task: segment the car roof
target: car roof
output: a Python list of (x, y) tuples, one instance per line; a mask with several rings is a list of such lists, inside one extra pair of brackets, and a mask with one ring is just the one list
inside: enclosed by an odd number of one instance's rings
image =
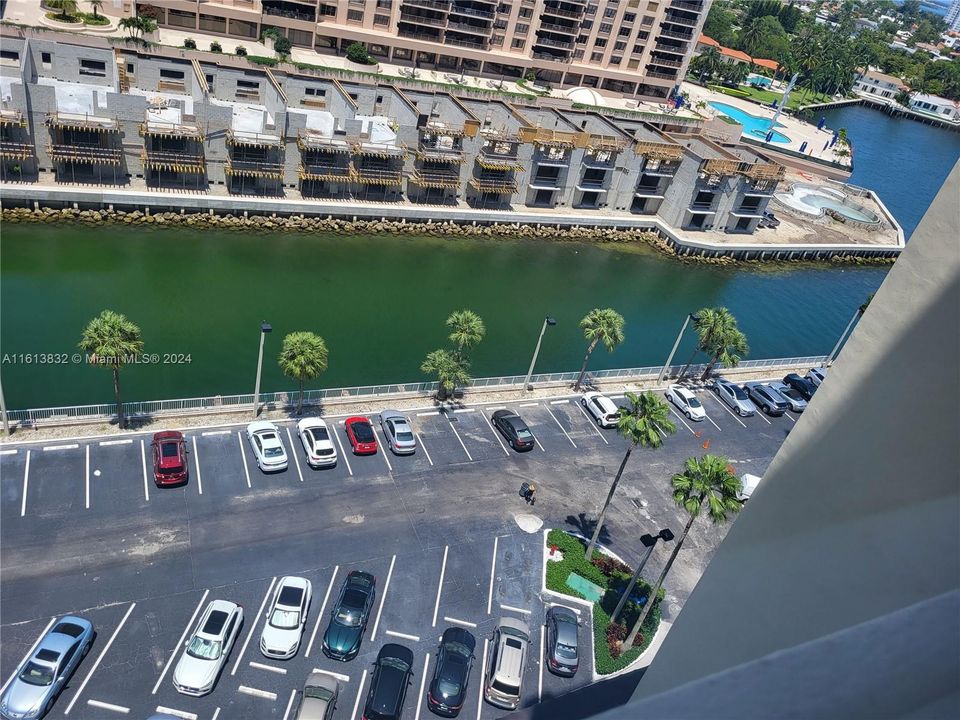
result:
[(513, 629), (523, 633), (529, 638), (530, 634), (529, 626), (523, 621), (510, 617), (502, 616), (497, 625), (502, 628), (504, 627)]
[(677, 385), (671, 385), (670, 387), (678, 394), (685, 398), (689, 398), (694, 397), (694, 393), (688, 389), (684, 387)]
[(277, 428), (272, 422), (266, 421), (256, 421), (251, 423), (247, 426), (247, 430), (252, 433), (257, 433), (265, 431), (279, 432)]
[(178, 431), (162, 431), (154, 434), (153, 439), (154, 442), (169, 441), (183, 441), (183, 434)]
[(382, 419), (397, 418), (401, 419), (406, 420), (405, 416), (397, 410), (390, 409), (386, 409), (381, 411), (380, 415)]
[(318, 427), (327, 427), (326, 422), (322, 418), (316, 417), (308, 417), (299, 421), (298, 426), (302, 429), (308, 429)]
[(616, 404), (612, 400), (606, 396), (602, 394), (597, 392), (590, 393), (590, 399), (596, 400), (601, 406), (605, 406), (607, 409), (611, 408), (615, 411), (618, 409)]
[(444, 632), (441, 638), (441, 643), (456, 642), (464, 644), (472, 651), (476, 648), (476, 639), (470, 632), (463, 628), (453, 627), (449, 627)]
[(377, 659), (378, 661), (384, 658), (395, 658), (404, 662), (412, 669), (414, 658), (413, 652), (405, 646), (394, 643), (388, 643), (383, 645), (378, 653)]
[(370, 424), (370, 422), (368, 418), (364, 416), (353, 416), (344, 420), (345, 424), (349, 425), (360, 422)]
[(493, 413), (493, 417), (503, 418), (510, 417), (520, 417), (514, 411), (507, 409), (501, 409), (503, 410), (498, 410)]
[(568, 618), (575, 622), (579, 622), (579, 617), (572, 609), (559, 605), (552, 605), (547, 612), (555, 617), (561, 617)]
[(309, 583), (307, 579), (297, 576), (283, 576), (278, 584), (278, 588), (286, 585), (306, 589)]
[(206, 630), (210, 616), (215, 612), (220, 612), (224, 613), (228, 616), (236, 610), (240, 606), (230, 601), (219, 599), (210, 602), (204, 615), (200, 627), (199, 633), (215, 637), (219, 637), (223, 628), (228, 620), (224, 620), (223, 627), (217, 630)]
[(338, 691), (339, 685), (337, 679), (327, 674), (319, 672), (312, 672), (308, 677), (304, 686), (318, 687), (326, 689), (334, 693)]
[[(367, 587), (367, 583), (371, 587), (375, 585), (375, 577), (370, 573), (363, 571), (351, 571), (348, 575), (346, 579), (348, 585), (353, 585), (358, 584), (363, 587)], [(356, 583), (357, 580), (361, 581), (360, 583)]]

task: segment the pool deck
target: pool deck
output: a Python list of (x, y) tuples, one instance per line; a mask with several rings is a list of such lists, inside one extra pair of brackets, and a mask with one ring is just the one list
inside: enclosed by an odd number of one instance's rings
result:
[[(832, 149), (824, 149), (824, 145), (832, 139), (833, 129), (826, 127), (822, 130), (817, 130), (816, 126), (802, 121), (783, 112), (777, 121), (784, 126), (776, 129), (791, 140), (787, 143), (762, 143), (764, 147), (768, 147), (773, 150), (786, 149), (799, 153), (802, 142), (807, 142), (808, 146), (804, 155), (851, 167), (851, 157), (842, 158), (837, 156)], [(691, 103), (694, 107), (698, 101), (708, 102), (721, 102), (739, 109), (754, 116), (772, 119), (776, 111), (753, 102), (719, 93), (697, 85), (684, 82), (681, 87), (682, 91), (689, 93)], [(709, 118), (713, 118), (721, 114), (708, 105), (701, 113)], [(762, 139), (749, 136), (751, 140), (762, 141)]]

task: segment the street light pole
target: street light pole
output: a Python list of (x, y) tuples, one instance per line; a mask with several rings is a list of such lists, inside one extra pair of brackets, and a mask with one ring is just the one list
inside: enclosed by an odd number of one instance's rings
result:
[(2, 381), (0, 381), (0, 415), (2, 415), (2, 421), (4, 433), (6, 435), (10, 435), (9, 422), (2, 387)]
[(550, 316), (546, 316), (543, 323), (529, 368), (523, 386), (523, 391), (531, 390), (530, 381), (538, 356), (545, 331), (548, 325), (552, 326), (556, 325), (556, 320)]
[(621, 598), (611, 618), (611, 622), (615, 622), (625, 606), (633, 590), (641, 575), (641, 573), (651, 554), (658, 540), (671, 541), (674, 537), (672, 532), (668, 529), (661, 529), (658, 534), (653, 536), (646, 534), (641, 537), (641, 541), (646, 549), (644, 554), (639, 564)]
[(259, 416), (259, 399), (261, 379), (264, 343), (265, 335), (271, 332), (272, 328), (270, 324), (263, 322), (260, 327), (261, 333), (259, 346), (258, 363), (254, 393), (253, 412), (254, 420)]
[(670, 353), (658, 377), (657, 381), (658, 383), (662, 382), (682, 339), (690, 320), (695, 316), (692, 313), (687, 315)]
[(842, 344), (850, 332), (852, 327), (863, 314), (864, 310), (861, 306), (851, 318), (837, 342), (835, 346), (828, 356), (827, 364), (828, 368), (835, 360)]

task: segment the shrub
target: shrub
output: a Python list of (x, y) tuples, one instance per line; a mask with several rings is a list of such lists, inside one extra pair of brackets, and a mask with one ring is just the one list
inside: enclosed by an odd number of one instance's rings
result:
[(210, 45), (210, 51), (214, 53), (222, 53), (222, 48), (221, 44), (217, 41), (213, 41)]
[(247, 49), (243, 46), (238, 45), (235, 49), (235, 54), (238, 56), (244, 57), (248, 55)]
[(187, 49), (196, 49), (197, 45), (195, 40), (191, 38), (186, 38), (183, 43), (183, 47)]
[(629, 577), (632, 573), (632, 569), (621, 561), (613, 557), (603, 554), (597, 554), (591, 559), (591, 563), (601, 571), (605, 575), (610, 576), (616, 573), (625, 573)]
[(279, 61), (275, 58), (263, 56), (248, 55), (246, 57), (247, 61), (256, 64), (271, 67), (276, 66)]
[(360, 42), (354, 42), (347, 47), (346, 52), (346, 56), (348, 60), (355, 63), (368, 65), (371, 64), (375, 64), (375, 61), (370, 58), (366, 46)]
[(282, 57), (289, 55), (292, 47), (291, 41), (282, 35), (274, 40), (274, 50)]

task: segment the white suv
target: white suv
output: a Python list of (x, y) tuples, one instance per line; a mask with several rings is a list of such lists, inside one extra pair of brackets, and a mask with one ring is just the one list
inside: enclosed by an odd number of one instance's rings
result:
[(484, 697), (492, 705), (509, 710), (515, 710), (520, 702), (523, 675), (529, 643), (530, 631), (526, 623), (512, 618), (502, 617), (494, 633), (493, 642), (493, 650), (484, 686)]
[(706, 417), (706, 413), (701, 403), (695, 394), (688, 389), (674, 384), (669, 386), (666, 395), (669, 400), (689, 419), (695, 421), (703, 421)]
[(173, 684), (176, 690), (182, 694), (200, 697), (211, 692), (221, 671), (225, 665), (243, 622), (243, 611), (241, 606), (227, 600), (214, 600), (207, 606), (193, 634), (185, 644), (185, 649), (173, 672)]
[(581, 403), (585, 409), (589, 412), (600, 427), (607, 428), (612, 428), (617, 426), (619, 415), (619, 410), (616, 404), (612, 400), (598, 392), (591, 391), (583, 394), (581, 399)]

